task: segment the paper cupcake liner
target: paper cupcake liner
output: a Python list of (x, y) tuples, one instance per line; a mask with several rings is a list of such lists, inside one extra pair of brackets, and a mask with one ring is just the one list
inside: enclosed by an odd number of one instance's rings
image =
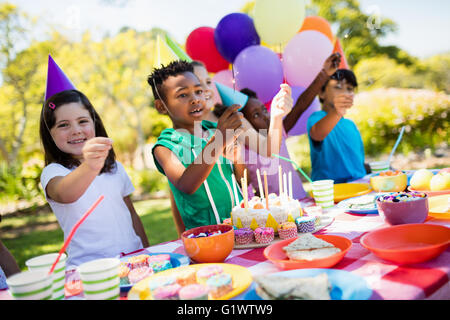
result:
[(257, 243), (264, 244), (272, 242), (274, 239), (274, 233), (268, 234), (264, 234), (262, 235), (258, 233), (255, 233), (255, 239)]

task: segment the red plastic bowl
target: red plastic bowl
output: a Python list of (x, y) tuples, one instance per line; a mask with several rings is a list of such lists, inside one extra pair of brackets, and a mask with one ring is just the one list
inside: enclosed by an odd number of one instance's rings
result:
[(383, 259), (400, 264), (411, 264), (424, 262), (432, 259), (444, 252), (450, 243), (450, 228), (444, 226), (431, 224), (404, 224), (380, 229), (372, 231), (364, 235), (360, 241), (361, 245), (371, 251), (377, 256)]
[(267, 247), (266, 248), (263, 253), (266, 258), (280, 268), (286, 270), (306, 268), (330, 268), (340, 262), (351, 247), (352, 241), (344, 237), (332, 235), (313, 235), (316, 237), (332, 244), (342, 251), (330, 256), (310, 261), (304, 260), (290, 260), (287, 256), (282, 248), (288, 245), (298, 238), (292, 238), (277, 242)]
[[(223, 262), (233, 250), (234, 246), (234, 231), (232, 225), (213, 225), (197, 227), (183, 232), (181, 236), (186, 254), (193, 260), (198, 263), (216, 263)], [(197, 235), (201, 233), (212, 232), (218, 231), (219, 229), (222, 233), (221, 234), (207, 237), (193, 238), (187, 238), (191, 234)]]

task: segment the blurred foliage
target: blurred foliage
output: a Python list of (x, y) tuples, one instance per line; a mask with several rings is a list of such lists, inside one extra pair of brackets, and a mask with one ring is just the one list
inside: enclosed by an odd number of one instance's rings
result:
[(402, 141), (397, 150), (398, 153), (407, 153), (413, 151), (421, 151), (426, 148), (433, 150), (439, 145), (443, 143), (447, 144), (450, 139), (450, 98), (447, 94), (423, 90), (401, 89), (391, 88), (387, 89), (378, 89), (357, 94), (355, 98), (355, 104), (346, 115), (355, 122), (362, 136), (366, 155), (378, 156), (391, 152), (402, 126), (406, 126)]

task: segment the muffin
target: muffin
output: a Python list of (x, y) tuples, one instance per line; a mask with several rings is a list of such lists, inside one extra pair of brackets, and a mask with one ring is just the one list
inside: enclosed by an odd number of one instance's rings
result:
[(304, 216), (302, 217), (297, 217), (295, 220), (295, 222), (297, 226), (298, 232), (304, 233), (313, 232), (315, 229), (315, 224), (316, 218), (314, 217), (308, 216)]
[(252, 229), (250, 228), (241, 228), (234, 231), (235, 239), (236, 244), (241, 245), (249, 244), (249, 243), (253, 242), (254, 238), (254, 234)]
[(267, 244), (273, 241), (274, 239), (274, 229), (270, 227), (259, 227), (254, 230), (255, 241), (260, 244)]
[(278, 232), (280, 239), (288, 239), (298, 237), (297, 226), (294, 222), (284, 222), (278, 226)]
[(208, 300), (209, 289), (207, 286), (199, 284), (191, 284), (181, 288), (179, 292), (179, 299), (182, 300)]
[(230, 275), (225, 273), (215, 275), (209, 278), (206, 283), (210, 291), (209, 292), (209, 296), (213, 299), (218, 299), (233, 290), (232, 279)]

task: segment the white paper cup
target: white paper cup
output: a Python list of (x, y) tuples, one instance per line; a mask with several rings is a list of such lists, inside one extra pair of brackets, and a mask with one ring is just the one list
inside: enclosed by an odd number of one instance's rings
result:
[(334, 180), (319, 180), (315, 181), (311, 184), (312, 188), (312, 191), (314, 199), (317, 205), (321, 206), (323, 208), (329, 208), (334, 206)]
[(7, 284), (9, 288), (10, 293), (13, 298), (17, 300), (50, 300), (52, 297), (52, 279), (48, 272), (40, 270), (40, 271), (33, 270), (33, 271), (28, 270), (14, 275), (6, 279)]
[(81, 279), (85, 298), (89, 300), (115, 300), (119, 298), (120, 294), (120, 289), (119, 285), (120, 281), (119, 276), (119, 270), (120, 260), (116, 258), (105, 258), (103, 259), (99, 259), (84, 263), (77, 268)]
[[(51, 276), (52, 280), (52, 300), (61, 300), (65, 298), (65, 277), (66, 261), (67, 257), (65, 253), (63, 253), (60, 258)], [(58, 253), (51, 253), (32, 258), (26, 261), (25, 264), (28, 268), (30, 270), (42, 271), (49, 272), (52, 266), (58, 255)]]
[(390, 163), (387, 161), (378, 161), (374, 162), (370, 162), (369, 165), (371, 169), (372, 173), (376, 173), (389, 170), (390, 166)]

